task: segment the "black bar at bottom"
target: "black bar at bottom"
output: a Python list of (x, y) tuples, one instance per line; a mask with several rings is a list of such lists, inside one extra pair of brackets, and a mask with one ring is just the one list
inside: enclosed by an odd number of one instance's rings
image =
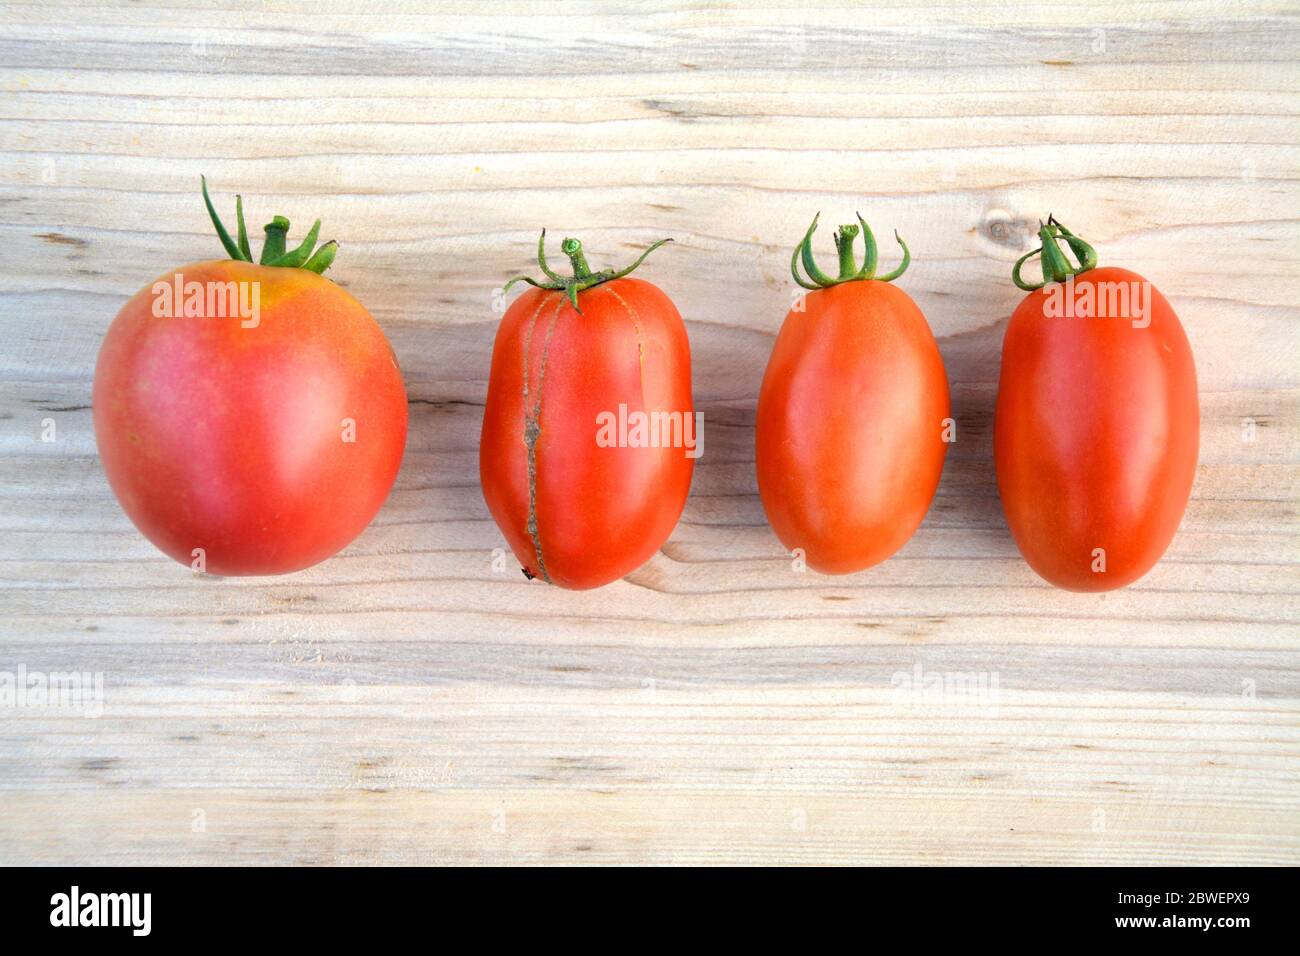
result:
[(973, 939), (993, 934), (1001, 941), (1203, 939), (1230, 944), (1260, 930), (1277, 932), (1287, 924), (1280, 910), (1294, 880), (1290, 869), (1165, 868), (856, 869), (848, 872), (709, 871), (705, 873), (604, 874), (596, 884), (586, 872), (551, 874), (473, 870), (369, 869), (244, 869), (125, 868), (9, 869), (3, 914), (6, 942), (74, 936), (81, 943), (116, 937), (120, 942), (166, 941), (324, 943), (375, 942), (396, 932), (439, 934), (459, 929), (497, 944), (507, 935), (532, 934), (535, 944), (558, 945), (593, 932), (591, 943), (608, 937), (611, 919), (633, 938), (692, 943), (712, 936), (731, 941), (801, 928), (811, 935), (852, 930), (864, 945), (898, 932), (918, 940)]

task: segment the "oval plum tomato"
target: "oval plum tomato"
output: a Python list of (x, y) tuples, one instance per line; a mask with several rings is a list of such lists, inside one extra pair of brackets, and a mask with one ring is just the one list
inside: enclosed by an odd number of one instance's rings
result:
[(335, 257), (333, 241), (313, 252), (319, 220), (299, 248), (284, 250), (288, 221), (278, 216), (269, 226), (260, 264), (253, 263), (239, 203), (239, 241), (230, 238), (213, 210), (204, 183), (204, 197), (231, 260), (202, 261), (173, 270), (135, 295), (116, 316), (100, 349), (93, 385), (93, 413), (97, 444), (109, 482), (126, 513), (145, 536), (170, 557), (208, 573), (223, 575), (277, 574), (303, 569), (340, 551), (366, 527), (384, 502), (399, 468), (407, 432), (407, 404), (402, 379), (388, 340), (366, 309), (349, 294), (319, 274)]
[[(939, 483), (947, 448), (944, 431), (949, 425), (949, 391), (942, 359), (925, 317), (910, 297), (889, 282), (902, 274), (911, 259), (905, 243), (903, 263), (890, 274), (875, 279), (877, 252), (873, 233), (859, 215), (866, 251), (861, 269), (856, 264), (852, 247), (859, 226), (842, 226), (836, 237), (841, 269), (838, 279), (823, 274), (812, 259), (811, 244), (816, 218), (792, 257), (792, 271), (798, 284), (811, 290), (783, 322), (762, 382), (756, 414), (756, 460), (758, 487), (767, 517), (778, 538), (789, 550), (802, 549), (808, 566), (829, 575), (854, 572), (884, 561), (904, 544), (922, 522)], [(800, 260), (811, 282), (799, 276)]]
[(485, 502), (527, 575), (567, 588), (589, 589), (614, 581), (641, 566), (666, 541), (684, 509), (699, 443), (692, 403), (689, 342), (683, 321), (669, 297), (651, 283), (626, 276), (663, 242), (655, 243), (629, 268), (591, 273), (578, 240), (566, 238), (562, 247), (572, 263), (573, 277), (561, 278), (546, 266), (543, 233), (538, 249), (539, 263), (549, 282), (517, 278), (534, 286), (506, 310), (495, 339), (480, 447), (480, 476)]
[[(995, 460), (999, 489), (1008, 524), (1021, 553), (1036, 572), (1055, 586), (1076, 591), (1106, 591), (1132, 583), (1152, 568), (1170, 544), (1189, 499), (1197, 461), (1199, 437), (1198, 393), (1192, 352), (1179, 319), (1165, 298), (1138, 274), (1119, 268), (1098, 268), (1092, 247), (1051, 218), (1039, 233), (1042, 245), (1018, 261), (1012, 275), (1017, 285), (1031, 291), (1015, 310), (1005, 333), (995, 419)], [(1020, 267), (1035, 254), (1040, 255), (1045, 281), (1037, 286), (1021, 281)], [(1064, 241), (1079, 261), (1072, 266), (1056, 243)]]

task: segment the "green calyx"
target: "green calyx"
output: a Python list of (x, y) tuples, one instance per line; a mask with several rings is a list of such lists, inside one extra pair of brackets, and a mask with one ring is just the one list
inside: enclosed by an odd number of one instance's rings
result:
[[(1024, 291), (1033, 291), (1047, 284), (1063, 282), (1070, 276), (1076, 276), (1095, 268), (1098, 260), (1096, 251), (1091, 245), (1071, 232), (1050, 215), (1046, 224), (1039, 222), (1040, 246), (1021, 257), (1014, 265), (1012, 275), (1013, 282)], [(1039, 255), (1043, 278), (1041, 282), (1033, 284), (1025, 282), (1020, 275), (1025, 263), (1035, 255)], [(1077, 260), (1077, 266), (1071, 264), (1057, 243), (1064, 241)]]
[(577, 299), (578, 293), (604, 283), (627, 276), (640, 266), (652, 251), (673, 240), (668, 238), (657, 241), (647, 248), (632, 264), (621, 270), (609, 269), (593, 272), (588, 265), (579, 240), (574, 238), (564, 238), (560, 248), (569, 259), (573, 270), (573, 275), (569, 277), (561, 276), (548, 267), (544, 248), (546, 232), (543, 228), (538, 244), (538, 265), (548, 281), (540, 282), (524, 275), (517, 276), (506, 283), (503, 291), (508, 291), (515, 284), (522, 281), (538, 289), (563, 292), (575, 310), (580, 312)]
[[(818, 212), (801, 242), (795, 248), (791, 261), (791, 268), (794, 279), (801, 287), (811, 290), (829, 287), (851, 281), (877, 279), (884, 282), (892, 281), (902, 275), (910, 263), (910, 250), (895, 230), (894, 236), (903, 251), (903, 260), (897, 268), (883, 276), (876, 276), (878, 252), (874, 234), (861, 215), (856, 215), (860, 225), (841, 225), (834, 239), (839, 258), (840, 276), (832, 278), (821, 271), (815, 263), (811, 246), (812, 237), (818, 225), (820, 214)], [(861, 268), (856, 263), (853, 245), (860, 230), (864, 243), (864, 255)], [(807, 280), (799, 272), (799, 264), (802, 263)]]
[[(264, 227), (265, 239), (258, 264), (277, 267), (300, 268), (321, 274), (332, 264), (337, 252), (337, 244), (333, 239), (316, 249), (321, 223), (318, 218), (300, 245), (290, 250), (286, 249), (287, 234), (290, 226), (289, 220), (281, 216), (276, 216)], [(230, 257), (236, 261), (254, 262), (245, 223), (241, 196), (236, 196), (237, 239), (231, 237), (217, 213), (209, 196), (205, 177), (201, 177), (203, 199), (219, 238)]]

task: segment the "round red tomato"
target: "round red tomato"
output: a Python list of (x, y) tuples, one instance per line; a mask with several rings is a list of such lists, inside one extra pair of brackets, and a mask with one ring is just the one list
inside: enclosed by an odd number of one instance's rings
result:
[[(1041, 232), (1045, 284), (1029, 293), (1014, 312), (1005, 334), (995, 420), (995, 460), (999, 489), (1008, 524), (1022, 554), (1036, 572), (1054, 585), (1075, 591), (1104, 591), (1128, 585), (1149, 571), (1168, 547), (1184, 513), (1194, 478), (1199, 444), (1198, 394), (1193, 356), (1181, 323), (1169, 303), (1145, 278), (1121, 268), (1096, 268), (1092, 248), (1051, 219)], [(1066, 240), (1081, 261), (1077, 269), (1067, 263), (1056, 242)]]
[(625, 277), (645, 256), (621, 272), (590, 273), (577, 240), (567, 239), (563, 245), (574, 266), (574, 278), (561, 279), (548, 269), (539, 245), (542, 267), (550, 280), (523, 294), (505, 313), (495, 339), (480, 447), (480, 475), (485, 502), (527, 575), (570, 589), (594, 588), (615, 580), (638, 568), (664, 544), (679, 519), (688, 494), (698, 441), (692, 401), (689, 344), (685, 327), (670, 298), (649, 282)]
[[(377, 513), (392, 485), (403, 454), (407, 428), (406, 392), (391, 347), (373, 318), (352, 296), (313, 270), (329, 265), (333, 246), (311, 259), (302, 249), (283, 251), (284, 219), (267, 228), (270, 257), (300, 264), (272, 266), (232, 260), (197, 262), (169, 272), (135, 295), (120, 311), (102, 343), (94, 376), (93, 407), (96, 440), (108, 480), (123, 508), (142, 533), (171, 558), (216, 575), (276, 574), (299, 570), (333, 555), (356, 537)], [(229, 247), (243, 256), (248, 243), (241, 227), (240, 242)]]
[(816, 219), (794, 257), (802, 259), (814, 285), (794, 276), (810, 293), (783, 321), (761, 386), (756, 417), (756, 461), (758, 488), (767, 517), (778, 538), (790, 550), (802, 549), (808, 566), (828, 574), (852, 573), (881, 562), (898, 550), (921, 524), (938, 486), (947, 448), (944, 431), (950, 430), (948, 385), (940, 353), (923, 314), (910, 297), (889, 282), (904, 270), (909, 260), (887, 277), (875, 280), (876, 250), (869, 228), (861, 222), (867, 249), (864, 265), (858, 269), (851, 250), (858, 226), (842, 226), (835, 240), (841, 255), (841, 275), (835, 280), (818, 272), (809, 250)]

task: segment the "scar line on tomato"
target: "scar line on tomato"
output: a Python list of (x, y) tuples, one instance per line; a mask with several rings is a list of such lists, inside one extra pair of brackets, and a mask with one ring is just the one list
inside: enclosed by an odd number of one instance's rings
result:
[(528, 358), (531, 348), (531, 340), (537, 319), (542, 310), (542, 303), (533, 314), (524, 343), (523, 384), (523, 402), (525, 419), (523, 439), (527, 450), (527, 466), (529, 490), (529, 500), (527, 530), (533, 545), (538, 564), (538, 571), (543, 580), (550, 582), (541, 545), (537, 511), (537, 473), (536, 446), (541, 433), (540, 418), (542, 399), (549, 347), (556, 322), (565, 300), (561, 297), (555, 313), (551, 316), (543, 344), (539, 370), (536, 402), (533, 410), (530, 414), (528, 399)]

